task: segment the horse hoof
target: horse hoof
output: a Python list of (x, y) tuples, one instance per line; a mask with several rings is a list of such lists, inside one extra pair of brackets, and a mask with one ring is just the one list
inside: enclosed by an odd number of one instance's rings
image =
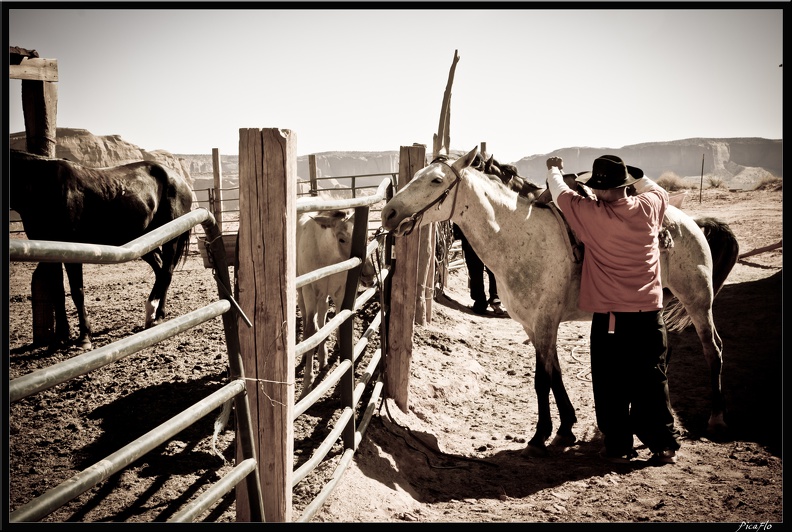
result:
[(563, 447), (569, 447), (575, 444), (577, 438), (572, 434), (564, 434), (566, 435), (557, 434), (553, 440), (552, 439), (551, 445)]
[(529, 443), (526, 448), (521, 451), (521, 456), (529, 458), (534, 457), (547, 457), (548, 453), (547, 447), (543, 444), (540, 446), (533, 444)]

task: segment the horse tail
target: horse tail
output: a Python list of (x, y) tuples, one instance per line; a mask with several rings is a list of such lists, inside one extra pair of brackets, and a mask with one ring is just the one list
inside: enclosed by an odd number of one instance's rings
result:
[[(154, 162), (150, 162), (150, 173), (162, 184), (162, 192), (160, 200), (160, 207), (156, 215), (158, 222), (155, 226), (161, 226), (182, 216), (189, 213), (192, 206), (192, 191), (180, 174), (161, 164)], [(173, 260), (173, 268), (186, 264), (190, 245), (191, 229), (176, 237), (176, 247)]]
[(177, 238), (176, 252), (174, 262), (174, 266), (184, 265), (186, 263), (189, 251), (191, 233), (190, 229)]
[(739, 245), (735, 235), (726, 223), (715, 218), (705, 217), (694, 220), (704, 233), (710, 248), (713, 260), (713, 294), (717, 295), (737, 261), (739, 257)]
[[(713, 286), (713, 298), (717, 295), (737, 261), (739, 256), (739, 245), (735, 235), (726, 222), (710, 217), (702, 217), (694, 220), (704, 234), (709, 246), (713, 262), (712, 282)], [(674, 296), (665, 307), (664, 317), (668, 331), (680, 331), (692, 324), (692, 320), (679, 300)]]

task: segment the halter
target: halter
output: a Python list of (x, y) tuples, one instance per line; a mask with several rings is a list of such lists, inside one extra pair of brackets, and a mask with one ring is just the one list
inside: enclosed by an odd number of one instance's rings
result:
[[(444, 156), (439, 156), (433, 160), (430, 164), (440, 163), (452, 170), (456, 177), (454, 181), (442, 192), (440, 196), (405, 220), (411, 221), (412, 225), (410, 229), (404, 233), (404, 236), (411, 234), (415, 227), (419, 225), (423, 215), (427, 211), (435, 205), (441, 205), (451, 191), (461, 180), (461, 174), (451, 165), (446, 162)], [(449, 220), (452, 217), (455, 210), (456, 199), (456, 195), (455, 195)]]

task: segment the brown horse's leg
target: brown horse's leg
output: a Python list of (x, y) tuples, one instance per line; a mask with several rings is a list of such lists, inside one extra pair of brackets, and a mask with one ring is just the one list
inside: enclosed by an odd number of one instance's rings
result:
[(164, 312), (165, 296), (172, 278), (172, 269), (166, 259), (168, 253), (164, 252), (171, 243), (166, 243), (162, 249), (158, 248), (140, 258), (150, 265), (155, 275), (155, 282), (146, 302), (145, 309), (145, 328), (149, 328), (159, 323), (164, 317)]
[(44, 288), (53, 307), (55, 320), (54, 327), (54, 336), (50, 341), (51, 343), (50, 347), (57, 348), (61, 344), (68, 343), (70, 336), (70, 329), (65, 307), (65, 297), (63, 273), (63, 267), (61, 263), (39, 263), (36, 268), (33, 275)]
[(71, 291), (71, 296), (77, 310), (79, 326), (79, 337), (76, 344), (83, 349), (91, 349), (92, 345), (92, 333), (89, 321), (84, 304), (84, 296), (83, 265), (80, 263), (64, 263), (67, 274)]

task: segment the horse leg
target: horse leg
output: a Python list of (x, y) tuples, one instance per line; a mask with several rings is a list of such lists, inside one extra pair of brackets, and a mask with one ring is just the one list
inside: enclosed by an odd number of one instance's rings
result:
[(155, 275), (155, 282), (145, 305), (145, 328), (147, 329), (159, 323), (164, 317), (164, 311), (165, 299), (167, 291), (172, 279), (173, 263), (174, 258), (171, 243), (167, 243), (163, 246), (162, 251), (158, 248), (147, 254), (141, 258), (150, 265)]
[(572, 427), (577, 421), (575, 411), (564, 385), (556, 348), (557, 330), (558, 324), (545, 322), (538, 325), (537, 330), (548, 331), (553, 331), (545, 337), (538, 337), (526, 329), (534, 344), (536, 355), (535, 386), (538, 408), (538, 420), (535, 434), (522, 454), (529, 456), (547, 456), (546, 442), (552, 432), (552, 422), (549, 397), (552, 390), (559, 410), (560, 426), (551, 444), (561, 446), (569, 446), (575, 443), (576, 438), (572, 431)]
[(542, 353), (536, 348), (536, 359), (535, 382), (534, 386), (537, 397), (538, 419), (534, 436), (529, 440), (528, 445), (521, 453), (525, 456), (546, 456), (548, 453), (545, 441), (550, 437), (552, 430), (552, 421), (550, 413), (550, 404), (549, 397), (551, 386), (551, 376), (547, 369), (545, 362), (546, 354)]
[(90, 324), (87, 315), (84, 303), (83, 265), (80, 263), (65, 263), (65, 267), (67, 274), (71, 291), (71, 296), (77, 310), (79, 326), (79, 336), (76, 344), (82, 349), (88, 350), (92, 348), (92, 333)]
[[(322, 295), (324, 296), (317, 299), (316, 306), (316, 312), (315, 316), (316, 322), (316, 331), (320, 330), (325, 325), (329, 308), (327, 295)], [(328, 363), (328, 357), (326, 344), (326, 340), (324, 340), (317, 346), (317, 352), (320, 370), (325, 368)]]
[(727, 427), (724, 419), (725, 411), (725, 401), (722, 390), (721, 381), (721, 374), (723, 362), (722, 353), (723, 343), (715, 327), (711, 307), (707, 309), (696, 309), (692, 312), (688, 309), (701, 343), (705, 359), (709, 367), (710, 373), (711, 401), (711, 411), (708, 423), (708, 432), (719, 435), (726, 431)]
[[(70, 331), (65, 306), (65, 294), (63, 282), (63, 266), (59, 263), (39, 263), (34, 271), (31, 286), (34, 298), (38, 293), (43, 292), (47, 299), (41, 303), (41, 307), (49, 312), (54, 310), (55, 319), (54, 328), (54, 337), (48, 340), (52, 343), (51, 347), (56, 347), (64, 343), (68, 343), (70, 336)], [(38, 300), (34, 300), (34, 313), (39, 308), (36, 304)], [(33, 289), (37, 286), (38, 290)]]
[(550, 444), (565, 447), (573, 445), (577, 439), (571, 429), (577, 421), (575, 410), (565, 388), (555, 345), (553, 348), (551, 382), (551, 388), (559, 411), (560, 425), (555, 437)]
[[(315, 334), (317, 330), (317, 311), (316, 296), (311, 285), (308, 285), (301, 288), (301, 297), (304, 307), (300, 307), (303, 318), (303, 340), (307, 340)], [(311, 390), (313, 382), (313, 373), (314, 355), (316, 348), (312, 348), (304, 353), (303, 384), (302, 389), (299, 399), (302, 399)]]

